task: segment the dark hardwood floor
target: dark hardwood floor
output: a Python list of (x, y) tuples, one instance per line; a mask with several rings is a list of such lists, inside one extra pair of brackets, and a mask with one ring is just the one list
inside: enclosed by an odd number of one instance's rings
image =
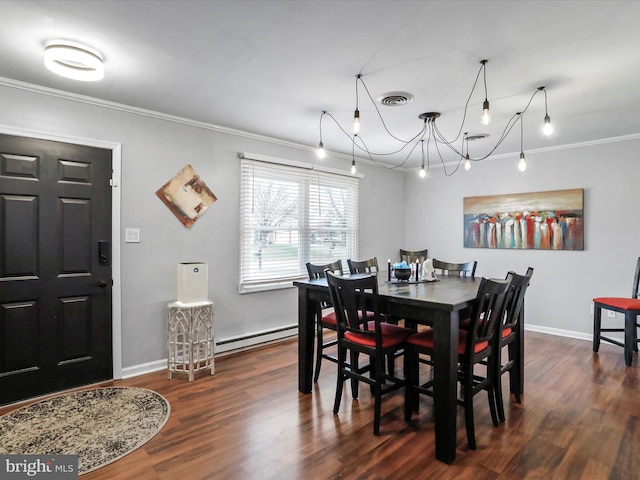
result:
[[(526, 332), (525, 393), (522, 404), (505, 403), (507, 421), (496, 428), (492, 427), (485, 394), (475, 396), (477, 451), (467, 450), (462, 411), (459, 407), (456, 461), (450, 466), (434, 460), (434, 438), (431, 399), (422, 397), (419, 418), (410, 426), (403, 421), (403, 390), (384, 398), (380, 437), (372, 434), (373, 403), (367, 388), (361, 387), (360, 401), (353, 401), (348, 387), (338, 416), (332, 414), (336, 365), (325, 362), (319, 382), (310, 396), (297, 392), (297, 340), (218, 358), (214, 377), (202, 373), (190, 384), (184, 375), (169, 380), (162, 371), (108, 384), (149, 388), (165, 396), (171, 404), (171, 417), (162, 431), (145, 445), (119, 461), (80, 477), (84, 480), (148, 479), (179, 480), (214, 479), (527, 479), (637, 479), (640, 474), (640, 374), (635, 355), (633, 367), (625, 368), (621, 348), (603, 344), (598, 355), (591, 353), (591, 342)], [(507, 377), (503, 376), (504, 388), (508, 392)], [(15, 407), (0, 408), (2, 414)]]

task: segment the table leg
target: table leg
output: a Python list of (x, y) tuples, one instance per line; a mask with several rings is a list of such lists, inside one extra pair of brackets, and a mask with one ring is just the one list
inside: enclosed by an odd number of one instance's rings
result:
[(456, 436), (457, 428), (456, 424), (457, 410), (456, 392), (457, 388), (457, 353), (459, 322), (459, 312), (440, 312), (434, 312), (434, 394), (435, 439), (436, 443), (436, 459), (448, 464), (454, 461), (456, 454)]
[(299, 391), (303, 393), (311, 393), (312, 389), (312, 376), (314, 352), (315, 316), (317, 309), (317, 302), (310, 299), (306, 288), (298, 287), (298, 321), (299, 337), (298, 356), (299, 362), (298, 366), (299, 382)]

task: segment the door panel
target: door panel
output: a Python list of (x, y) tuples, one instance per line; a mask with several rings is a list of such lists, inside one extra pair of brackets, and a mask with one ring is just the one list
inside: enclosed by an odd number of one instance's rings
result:
[(0, 135), (0, 348), (0, 404), (112, 378), (111, 264), (100, 260), (111, 239), (111, 150), (12, 136)]

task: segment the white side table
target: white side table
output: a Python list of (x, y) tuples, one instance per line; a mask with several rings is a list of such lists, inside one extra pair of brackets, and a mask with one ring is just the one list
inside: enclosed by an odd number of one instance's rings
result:
[(214, 357), (215, 349), (213, 315), (213, 301), (207, 301), (190, 303), (174, 302), (168, 304), (168, 378), (171, 379), (173, 373), (188, 373), (189, 381), (193, 381), (195, 372), (209, 368), (212, 376), (215, 370)]

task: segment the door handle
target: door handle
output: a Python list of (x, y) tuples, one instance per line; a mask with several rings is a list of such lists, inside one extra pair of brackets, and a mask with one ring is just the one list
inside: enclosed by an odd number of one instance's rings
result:
[(105, 288), (109, 285), (108, 284), (107, 280), (102, 279), (97, 282), (97, 283), (91, 285), (96, 286), (103, 288)]

